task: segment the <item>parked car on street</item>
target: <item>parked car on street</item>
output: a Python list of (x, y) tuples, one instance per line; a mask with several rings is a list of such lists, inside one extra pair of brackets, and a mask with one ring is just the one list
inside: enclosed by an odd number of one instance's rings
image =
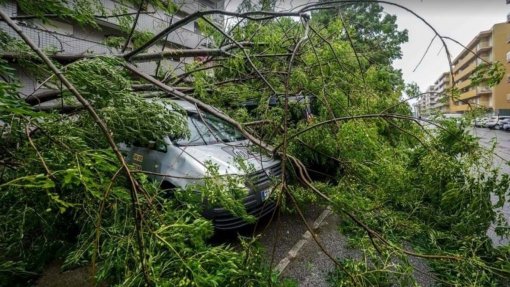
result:
[[(249, 192), (243, 201), (247, 213), (254, 216), (258, 219), (274, 211), (276, 204), (268, 198), (275, 185), (275, 181), (281, 176), (280, 160), (252, 150), (253, 146), (235, 126), (209, 113), (197, 109), (196, 105), (180, 100), (174, 100), (174, 102), (186, 111), (188, 128), (190, 134), (189, 138), (183, 138), (173, 139), (167, 136), (158, 144), (149, 144), (149, 146), (132, 146), (127, 149), (126, 160), (137, 168), (152, 173), (148, 176), (159, 182), (164, 189), (179, 188), (184, 188), (189, 185), (200, 184), (207, 173), (207, 164), (212, 164), (218, 167), (221, 176), (234, 175), (242, 175), (247, 177), (245, 185)], [(233, 215), (220, 206), (215, 206), (204, 211), (204, 216), (212, 220), (217, 230), (232, 230), (249, 224), (242, 219)], [(240, 159), (252, 167), (249, 174), (235, 163)], [(167, 108), (173, 110), (172, 106), (168, 104)]]
[(510, 129), (510, 117), (509, 119), (505, 119), (501, 121), (501, 126), (502, 124), (501, 129), (502, 129), (506, 131), (509, 131)]
[(510, 116), (494, 116), (490, 118), (486, 125), (488, 129), (498, 129), (502, 128), (503, 124), (502, 125), (502, 120), (510, 118)]
[(477, 127), (486, 127), (486, 125), (489, 119), (484, 117), (485, 118), (478, 118), (474, 120), (474, 126)]

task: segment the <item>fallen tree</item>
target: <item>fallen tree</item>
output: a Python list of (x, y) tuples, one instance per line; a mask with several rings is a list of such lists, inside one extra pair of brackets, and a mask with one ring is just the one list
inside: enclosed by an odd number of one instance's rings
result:
[[(238, 47), (237, 45), (231, 44), (215, 49), (167, 49), (161, 52), (153, 53), (141, 53), (131, 57), (130, 61), (135, 62), (149, 62), (163, 59), (176, 58), (201, 57), (206, 57), (229, 56), (229, 51)], [(83, 59), (89, 59), (106, 56), (105, 55), (91, 54), (68, 54), (57, 53), (48, 55), (49, 58), (62, 64), (68, 64)], [(40, 59), (37, 55), (15, 52), (5, 52), (0, 54), (0, 58), (8, 61), (15, 62), (20, 59), (34, 61), (39, 61)], [(123, 58), (125, 54), (108, 54), (107, 56)], [(241, 44), (245, 47), (253, 46), (253, 43), (247, 42)], [(257, 45), (264, 45), (264, 43), (260, 43)]]
[[(130, 285), (174, 283), (184, 285), (239, 285), (250, 281), (253, 286), (273, 284), (270, 271), (261, 267), (258, 251), (249, 243), (241, 254), (223, 246), (211, 248), (204, 240), (212, 234), (212, 225), (199, 214), (197, 206), (185, 208), (163, 197), (157, 185), (127, 165), (115, 143), (156, 140), (169, 133), (185, 138), (186, 132), (182, 117), (144, 100), (135, 90), (153, 89), (162, 91), (164, 96), (183, 99), (232, 124), (256, 145), (282, 158), (282, 186), (274, 195), (276, 201), (300, 211), (300, 203), (314, 201), (332, 206), (333, 210), (347, 219), (344, 230), (366, 254), (378, 253), (371, 263), (332, 259), (338, 268), (337, 285), (412, 284), (413, 280), (405, 262), (389, 267), (390, 259), (416, 256), (433, 260), (439, 279), (454, 285), (479, 285), (498, 284), (508, 278), (508, 251), (491, 247), (485, 233), (490, 223), (500, 218), (494, 209), (507, 199), (508, 179), (491, 167), (489, 155), (477, 147), (476, 140), (451, 123), (443, 122), (435, 135), (423, 131), (420, 120), (412, 117), (402, 94), (405, 87), (400, 74), (379, 57), (366, 57), (368, 51), (358, 51), (360, 44), (340, 15), (333, 16), (324, 26), (306, 13), (354, 3), (359, 1), (332, 1), (305, 5), (296, 11), (284, 12), (262, 11), (232, 12), (213, 10), (194, 13), (171, 25), (131, 52), (113, 55), (47, 55), (31, 42), (5, 13), (0, 12), (1, 18), (17, 32), (34, 54), (21, 43), (12, 47), (24, 47), (23, 53), (2, 45), (4, 59), (27, 61), (42, 73), (38, 77), (52, 89), (26, 99), (31, 104), (47, 99), (61, 99), (62, 104), (80, 104), (84, 110), (74, 111), (72, 116), (34, 112), (17, 94), (17, 84), (5, 61), (0, 62), (6, 84), (0, 86), (2, 92), (1, 121), (7, 123), (3, 128), (0, 187), (4, 193), (0, 201), (5, 221), (0, 246), (6, 250), (0, 266), (12, 275), (0, 275), (12, 282), (29, 278), (52, 258), (51, 251), (68, 245), (62, 253), (68, 267), (85, 262), (92, 264), (97, 282)], [(179, 27), (199, 18), (219, 49), (185, 50), (146, 54), (142, 52)], [(140, 71), (133, 62), (171, 56), (187, 57), (195, 55), (209, 56), (206, 61), (191, 64), (183, 77), (157, 78)], [(315, 115), (304, 118), (300, 114), (304, 107), (290, 101), (290, 95), (310, 95), (316, 98)], [(213, 24), (206, 16), (216, 14), (244, 19), (227, 32)], [(314, 181), (309, 172), (314, 166), (333, 177), (333, 183)], [(251, 113), (241, 104), (249, 99), (260, 103)], [(218, 56), (225, 56), (217, 66), (204, 68)], [(306, 188), (284, 180), (289, 173)], [(395, 4), (382, 1), (364, 1), (370, 7), (379, 7), (377, 3)], [(413, 252), (403, 247), (407, 240), (419, 251)], [(256, 129), (242, 123), (254, 121), (261, 124)], [(277, 97), (279, 105), (269, 106), (270, 97)], [(494, 193), (500, 201), (494, 205), (489, 199)], [(16, 232), (19, 222), (25, 222), (20, 233)], [(164, 81), (184, 85), (178, 89)], [(66, 65), (58, 67), (51, 59)], [(223, 107), (225, 114), (212, 107)], [(398, 57), (399, 50), (389, 54)]]

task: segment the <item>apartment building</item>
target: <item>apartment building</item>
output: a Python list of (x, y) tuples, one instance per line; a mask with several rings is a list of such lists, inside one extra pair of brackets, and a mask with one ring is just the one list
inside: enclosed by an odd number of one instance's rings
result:
[[(117, 49), (106, 45), (107, 39), (111, 37), (123, 35), (120, 27), (119, 18), (97, 18), (100, 29), (81, 26), (76, 23), (57, 19), (48, 21), (44, 23), (36, 19), (26, 20), (17, 20), (23, 32), (31, 38), (41, 49), (50, 49), (59, 53), (76, 54), (92, 53), (97, 54), (106, 54), (119, 53)], [(224, 9), (224, 0), (174, 0), (180, 10), (174, 15), (170, 15), (147, 4), (138, 20), (137, 31), (144, 32), (148, 31), (156, 34), (173, 23), (194, 12), (213, 9)], [(203, 48), (210, 47), (212, 41), (202, 35), (196, 23), (190, 22), (167, 36), (164, 43), (149, 48), (149, 52), (160, 52), (165, 49), (178, 48)], [(131, 6), (124, 1), (114, 0), (101, 0), (105, 9), (110, 15), (112, 11), (123, 11), (123, 13), (136, 13), (138, 7)], [(184, 72), (184, 64), (193, 61), (193, 58), (177, 59), (166, 59), (161, 62), (160, 68), (177, 74)], [(19, 69), (18, 75), (22, 82), (21, 94), (31, 94), (38, 86), (37, 81)], [(0, 5), (0, 8), (12, 17), (22, 16), (22, 12), (17, 5), (15, 1), (9, 0)], [(157, 63), (139, 63), (138, 65), (142, 70), (155, 75)], [(12, 36), (18, 38), (17, 34), (4, 23), (0, 21), (0, 29)], [(220, 15), (213, 18), (218, 25), (223, 26), (223, 19)], [(129, 43), (127, 51), (132, 50), (133, 44)]]
[[(460, 91), (460, 95), (458, 99), (450, 102), (450, 112), (455, 113), (463, 113), (474, 107), (483, 107), (488, 109), (493, 114), (506, 115), (510, 115), (510, 23), (500, 23), (495, 25), (489, 30), (480, 32), (467, 46), (468, 49), (463, 50), (453, 61), (453, 77), (455, 81), (455, 85)], [(475, 86), (471, 84), (470, 77), (477, 66), (485, 62), (494, 62), (496, 61), (502, 62), (506, 69), (507, 74), (503, 80), (497, 85), (491, 88), (486, 86)]]
[(432, 114), (431, 101), (433, 99), (434, 95), (434, 86), (429, 86), (426, 92), (420, 95), (420, 97), (418, 100), (416, 107), (418, 116), (428, 116)]
[(435, 97), (434, 101), (433, 110), (437, 111), (437, 112), (445, 114), (446, 113), (450, 113), (450, 105), (451, 97), (449, 97), (449, 90), (451, 87), (451, 76), (449, 72), (445, 72), (438, 78), (434, 84)]
[(428, 116), (439, 113), (449, 113), (449, 105), (447, 93), (449, 88), (451, 87), (451, 78), (449, 73), (443, 73), (435, 82), (435, 83), (427, 88), (426, 92), (421, 95), (417, 102), (415, 106), (415, 110), (418, 116)]

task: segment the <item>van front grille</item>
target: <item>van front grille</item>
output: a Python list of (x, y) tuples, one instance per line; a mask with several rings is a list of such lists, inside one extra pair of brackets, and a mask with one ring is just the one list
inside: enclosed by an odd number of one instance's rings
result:
[[(246, 186), (250, 189), (248, 195), (243, 200), (243, 204), (248, 214), (255, 216), (258, 219), (270, 213), (276, 208), (276, 204), (271, 200), (265, 200), (261, 194), (263, 190), (273, 187), (281, 175), (281, 168), (280, 164), (278, 164), (255, 172), (247, 176)], [(208, 213), (208, 217), (212, 219), (216, 228), (222, 230), (235, 229), (248, 224), (246, 221), (233, 215), (222, 207), (212, 208)]]
[(257, 171), (249, 175), (246, 184), (250, 189), (255, 190), (261, 190), (270, 186), (274, 185), (273, 183), (278, 180), (281, 175), (281, 166), (282, 165), (279, 164)]

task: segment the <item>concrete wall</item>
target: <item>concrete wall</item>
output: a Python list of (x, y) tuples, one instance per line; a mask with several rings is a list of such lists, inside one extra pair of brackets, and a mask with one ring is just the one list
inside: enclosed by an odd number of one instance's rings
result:
[[(84, 53), (107, 54), (118, 53), (119, 51), (104, 44), (105, 38), (110, 35), (121, 35), (118, 18), (108, 18), (97, 21), (101, 27), (100, 30), (90, 27), (83, 27), (73, 23), (56, 20), (43, 23), (38, 20), (28, 20), (19, 22), (23, 32), (31, 38), (40, 48), (53, 50), (64, 53), (80, 54)], [(147, 12), (154, 12), (151, 14), (141, 14), (137, 26), (137, 31), (149, 31), (156, 34), (173, 23), (189, 14), (200, 10), (223, 9), (224, 1), (192, 0), (176, 0), (177, 5), (182, 8), (176, 15), (169, 15), (161, 11), (157, 11), (151, 6), (147, 7)], [(167, 36), (167, 45), (171, 47), (194, 48), (205, 47), (208, 41), (201, 35), (200, 31), (195, 31), (195, 24), (191, 22)], [(185, 63), (190, 63), (194, 59), (188, 58), (181, 61), (174, 61), (170, 59), (162, 61), (161, 67), (178, 75), (183, 72)], [(135, 7), (130, 7), (113, 0), (101, 0), (107, 10), (122, 9), (129, 13), (138, 11)], [(18, 74), (24, 86), (22, 92), (30, 94), (37, 85), (35, 81), (18, 69)], [(14, 1), (8, 1), (0, 6), (0, 8), (11, 16), (17, 16), (17, 7)], [(140, 63), (139, 67), (144, 71), (150, 74), (154, 74), (156, 69), (156, 63)], [(18, 38), (17, 34), (4, 23), (0, 21), (0, 28), (13, 37)], [(152, 52), (159, 52), (164, 48), (160, 45), (155, 45), (148, 50)], [(222, 26), (222, 17), (216, 17), (215, 21)]]

